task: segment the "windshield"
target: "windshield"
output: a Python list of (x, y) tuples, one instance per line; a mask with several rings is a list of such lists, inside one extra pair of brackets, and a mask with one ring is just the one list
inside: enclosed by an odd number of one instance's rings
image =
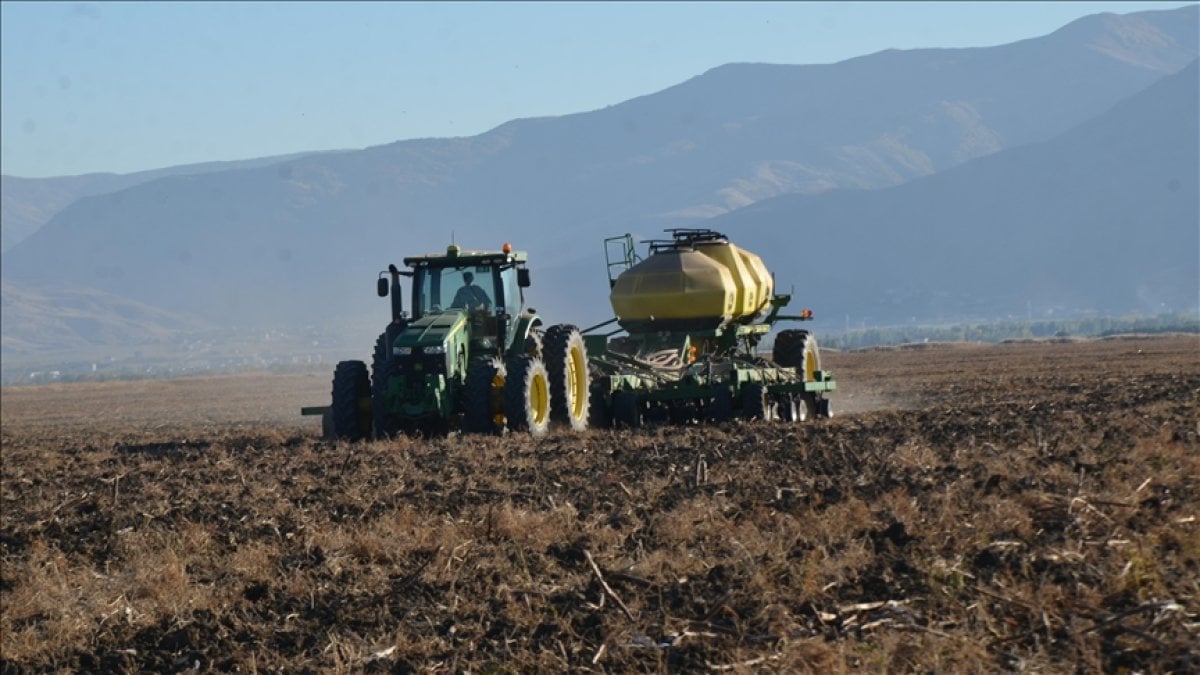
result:
[(494, 311), (495, 300), (498, 296), (496, 284), (497, 276), (495, 267), (491, 265), (466, 265), (457, 267), (437, 268), (428, 267), (420, 269), (418, 308), (418, 313), (435, 312), (453, 308)]

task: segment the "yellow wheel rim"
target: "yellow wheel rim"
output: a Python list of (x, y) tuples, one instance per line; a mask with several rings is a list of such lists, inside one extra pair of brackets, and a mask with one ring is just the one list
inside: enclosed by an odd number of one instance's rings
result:
[(547, 380), (543, 373), (534, 372), (531, 377), (529, 392), (529, 402), (534, 424), (538, 426), (545, 424), (550, 412), (549, 397), (549, 389)]
[(583, 418), (586, 413), (584, 403), (587, 395), (586, 382), (586, 361), (582, 350), (573, 347), (569, 353), (567, 373), (567, 392), (570, 397), (569, 406), (569, 413), (572, 419), (577, 420)]

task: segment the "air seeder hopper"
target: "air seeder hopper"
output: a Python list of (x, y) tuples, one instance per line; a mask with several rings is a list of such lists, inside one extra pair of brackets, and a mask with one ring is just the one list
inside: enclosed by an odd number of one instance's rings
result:
[(774, 282), (759, 256), (736, 246), (723, 234), (708, 229), (668, 229), (669, 239), (649, 241), (647, 256), (638, 256), (631, 234), (604, 240), (614, 319), (583, 330), (589, 357), (591, 425), (640, 427), (645, 421), (668, 420), (676, 422), (720, 421), (737, 416), (753, 419), (801, 421), (811, 416), (832, 416), (828, 394), (837, 388), (831, 372), (822, 369), (815, 337), (805, 330), (783, 330), (777, 335), (771, 360), (758, 354), (758, 345), (778, 321), (812, 319), (810, 310), (791, 316), (780, 314), (792, 296), (775, 293)]

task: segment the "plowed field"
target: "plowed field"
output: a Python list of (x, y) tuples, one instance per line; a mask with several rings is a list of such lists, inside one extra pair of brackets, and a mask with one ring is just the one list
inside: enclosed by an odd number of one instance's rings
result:
[(753, 672), (1199, 671), (1200, 647), (1200, 338), (1168, 336), (1065, 343), (916, 346), (822, 355), (839, 380), (832, 420), (556, 434), (539, 442), (521, 436), (335, 444), (320, 441), (318, 420), (297, 417), (298, 407), (327, 401), (329, 376), (255, 376), (3, 389), (3, 471), (0, 498), (0, 671), (106, 671), (688, 672), (710, 670)]

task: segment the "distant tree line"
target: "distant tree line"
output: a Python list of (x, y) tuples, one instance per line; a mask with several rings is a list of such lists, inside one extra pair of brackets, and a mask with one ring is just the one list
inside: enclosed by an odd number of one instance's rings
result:
[(1010, 321), (971, 323), (935, 326), (883, 326), (850, 331), (840, 334), (823, 333), (818, 337), (822, 346), (840, 349), (849, 349), (920, 342), (975, 342), (994, 343), (1016, 339), (1043, 339), (1089, 337), (1101, 337), (1129, 333), (1155, 334), (1176, 332), (1187, 333), (1200, 333), (1200, 313), (1169, 313), (1148, 317), (1094, 317), (1058, 320)]

